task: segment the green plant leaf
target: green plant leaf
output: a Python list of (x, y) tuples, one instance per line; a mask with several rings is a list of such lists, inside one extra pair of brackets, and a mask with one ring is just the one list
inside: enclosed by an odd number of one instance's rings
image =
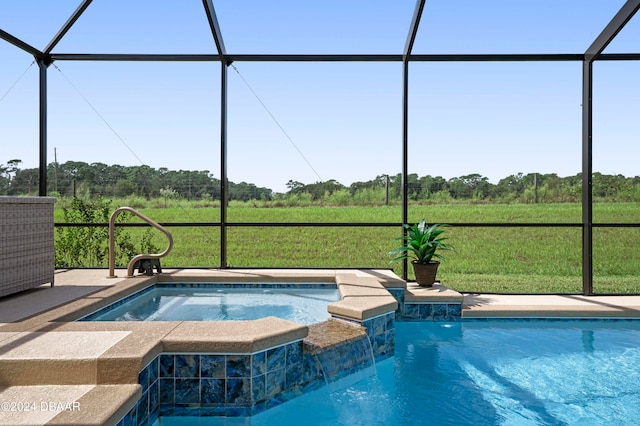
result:
[(453, 247), (446, 242), (446, 238), (442, 236), (448, 225), (444, 224), (438, 224), (428, 225), (424, 218), (417, 224), (404, 224), (405, 235), (394, 239), (394, 241), (402, 241), (400, 246), (389, 252), (392, 263), (404, 259), (414, 259), (414, 261), (421, 263), (428, 263), (432, 258), (443, 259), (445, 258), (436, 251), (441, 250), (453, 250)]

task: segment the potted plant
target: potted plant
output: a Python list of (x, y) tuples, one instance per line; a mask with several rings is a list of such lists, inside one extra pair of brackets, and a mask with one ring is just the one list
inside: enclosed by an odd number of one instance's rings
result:
[(402, 241), (401, 245), (388, 253), (391, 258), (391, 263), (405, 259), (410, 259), (414, 269), (417, 285), (431, 287), (435, 281), (437, 270), (440, 262), (434, 259), (446, 260), (438, 251), (453, 250), (453, 247), (446, 242), (446, 238), (442, 236), (445, 231), (446, 224), (438, 224), (428, 225), (424, 218), (417, 224), (404, 224), (405, 234), (401, 237), (395, 238), (394, 241)]

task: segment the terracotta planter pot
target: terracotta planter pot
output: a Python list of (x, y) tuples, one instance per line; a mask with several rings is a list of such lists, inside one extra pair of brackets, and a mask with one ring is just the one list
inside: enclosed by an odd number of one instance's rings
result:
[(436, 261), (432, 261), (426, 264), (412, 262), (412, 263), (417, 284), (421, 286), (427, 287), (431, 287), (435, 281), (436, 276), (438, 267), (440, 263)]

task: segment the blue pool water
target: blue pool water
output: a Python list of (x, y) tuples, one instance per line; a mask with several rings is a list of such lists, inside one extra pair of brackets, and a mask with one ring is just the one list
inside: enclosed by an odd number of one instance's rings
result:
[(249, 418), (184, 417), (160, 418), (156, 424), (163, 426), (204, 425), (426, 425), (640, 425), (640, 321), (556, 320), (474, 320), (454, 323), (438, 322), (396, 322), (396, 355), (376, 365), (376, 374), (350, 385), (332, 385), (297, 398)]
[(239, 320), (251, 320), (269, 316), (273, 316), (308, 325), (323, 321), (330, 316), (327, 311), (327, 304), (340, 299), (339, 293), (335, 285), (324, 284), (263, 286), (259, 285), (235, 285), (193, 284), (182, 286), (174, 285), (155, 285), (107, 307), (82, 319), (84, 321), (212, 321)]

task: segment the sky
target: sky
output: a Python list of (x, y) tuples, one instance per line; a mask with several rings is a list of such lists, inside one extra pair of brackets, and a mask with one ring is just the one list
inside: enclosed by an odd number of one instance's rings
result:
[[(332, 179), (346, 185), (385, 174), (394, 175), (402, 171), (402, 67), (400, 62), (304, 62), (237, 62), (228, 71), (228, 178), (234, 182), (245, 181), (283, 193), (289, 180), (307, 184)], [(581, 172), (581, 62), (428, 63), (412, 62), (409, 69), (409, 173), (449, 178), (478, 173), (493, 182), (513, 174), (539, 172), (569, 176)], [(48, 67), (48, 162), (78, 161), (184, 170), (206, 170), (220, 178), (220, 63), (60, 61)], [(347, 53), (398, 54), (403, 52), (415, 4), (413, 0), (240, 1), (213, 0), (227, 52), (251, 54), (343, 54)], [(625, 2), (621, 0), (427, 0), (414, 48), (414, 54), (583, 53)], [(212, 54), (216, 52), (201, 0), (95, 0), (52, 52), (57, 53), (185, 53)], [(601, 61), (594, 64), (594, 172), (640, 176), (637, 122), (640, 96), (640, 62)], [(0, 39), (0, 165), (19, 158), (22, 168), (38, 167), (38, 69), (30, 55)], [(79, 4), (80, 0), (4, 0), (0, 2), (0, 28), (39, 49), (44, 49)], [(634, 17), (607, 48), (604, 53), (637, 53), (640, 49), (640, 17)]]

